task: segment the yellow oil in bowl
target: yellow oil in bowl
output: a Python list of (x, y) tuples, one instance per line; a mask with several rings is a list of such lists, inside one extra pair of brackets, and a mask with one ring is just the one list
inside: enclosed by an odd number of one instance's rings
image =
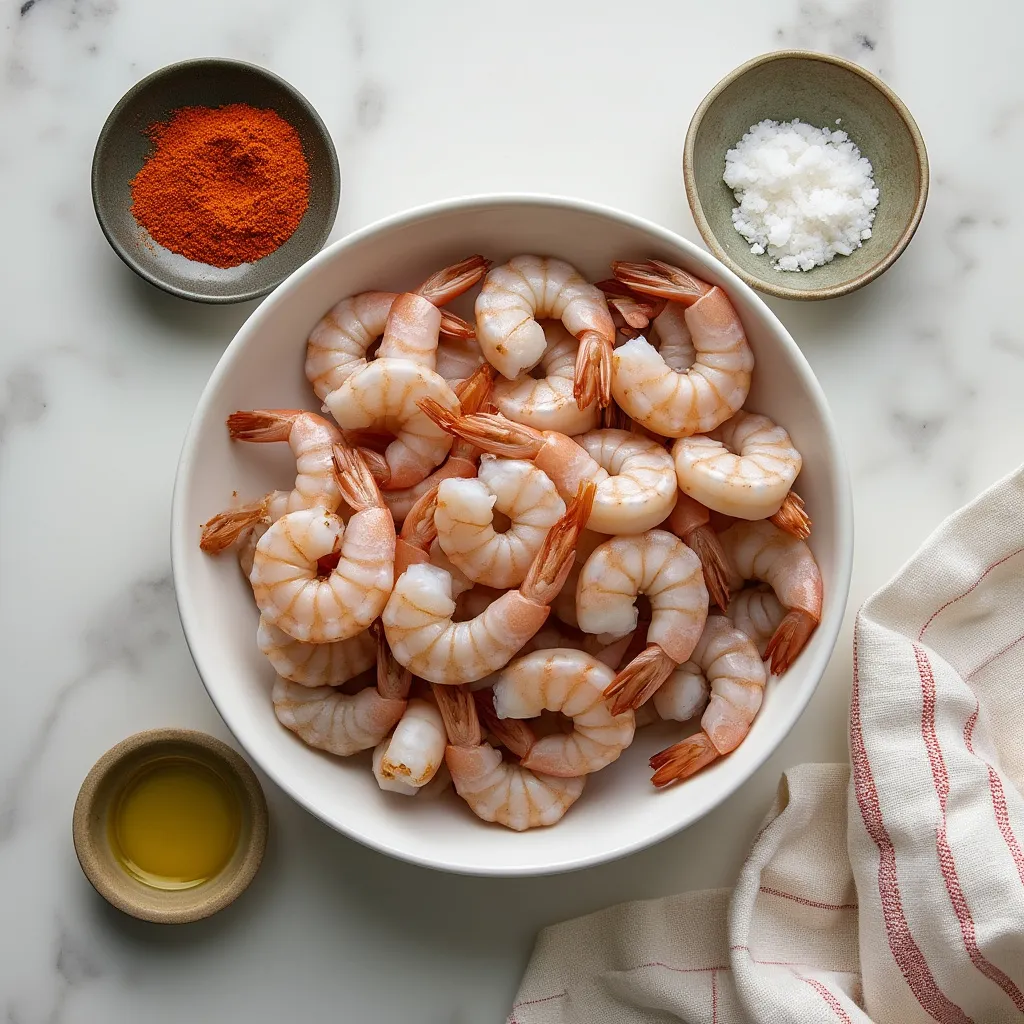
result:
[(208, 765), (188, 758), (168, 756), (145, 763), (129, 780), (112, 806), (109, 821), (109, 839), (114, 855), (128, 873), (147, 885), (166, 891), (193, 888), (215, 877), (230, 862), (239, 840), (242, 812), (239, 796), (231, 784)]

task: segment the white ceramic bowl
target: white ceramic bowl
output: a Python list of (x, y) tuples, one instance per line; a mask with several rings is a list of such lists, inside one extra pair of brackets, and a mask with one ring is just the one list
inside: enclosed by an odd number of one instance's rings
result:
[[(514, 195), (461, 198), (410, 211), (356, 232), (323, 251), (279, 286), (248, 319), (226, 350), (201, 397), (185, 441), (177, 474), (172, 513), (172, 561), (180, 617), (196, 666), (216, 707), (245, 750), (278, 785), (324, 822), (367, 845), (394, 856), (439, 869), (480, 875), (523, 875), (553, 873), (593, 865), (643, 848), (695, 822), (740, 786), (777, 747), (802, 712), (823, 673), (840, 628), (851, 574), (853, 527), (847, 472), (825, 398), (805, 359), (784, 327), (754, 292), (714, 258), (675, 234), (624, 213), (571, 199)], [(289, 487), (294, 470), (286, 447), (230, 443), (223, 421), (234, 409), (319, 406), (303, 374), (305, 341), (313, 325), (339, 298), (367, 289), (413, 287), (435, 269), (476, 251), (498, 261), (522, 252), (557, 255), (571, 262), (593, 281), (607, 276), (611, 259), (662, 258), (726, 288), (741, 316), (757, 361), (748, 407), (776, 417), (789, 429), (805, 460), (798, 486), (814, 519), (813, 547), (825, 581), (823, 622), (789, 672), (769, 686), (764, 704), (746, 740), (736, 751), (685, 783), (657, 792), (649, 782), (648, 757), (681, 736), (682, 727), (665, 724), (643, 730), (617, 763), (591, 777), (581, 798), (559, 825), (519, 834), (480, 821), (451, 793), (435, 802), (382, 793), (369, 770), (369, 754), (342, 760), (311, 749), (276, 721), (269, 698), (274, 673), (256, 646), (257, 611), (248, 585), (231, 554), (214, 559), (199, 552), (199, 525), (230, 504), (233, 489), (246, 501), (277, 487)]]

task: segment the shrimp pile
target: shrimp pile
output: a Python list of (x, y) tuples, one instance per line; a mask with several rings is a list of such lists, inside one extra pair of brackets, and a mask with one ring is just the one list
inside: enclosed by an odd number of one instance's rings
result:
[[(438, 270), (410, 292), (367, 291), (341, 299), (315, 325), (305, 350), (305, 373), (321, 409), (241, 409), (226, 418), (230, 439), (246, 443), (288, 442), (295, 459), (295, 480), (217, 513), (201, 528), (200, 547), (211, 555), (234, 549), (258, 609), (257, 644), (274, 674), (268, 702), (281, 724), (309, 746), (340, 758), (360, 754), (388, 799), (438, 796), (450, 789), (479, 818), (516, 831), (554, 825), (583, 797), (587, 776), (610, 768), (652, 722), (691, 723), (676, 741), (650, 758), (654, 787), (680, 782), (729, 755), (754, 727), (767, 685), (797, 659), (821, 619), (824, 585), (810, 546), (812, 521), (795, 487), (803, 457), (785, 427), (746, 406), (755, 360), (739, 314), (724, 290), (662, 260), (612, 263), (612, 278), (592, 284), (575, 266), (549, 255), (519, 255), (498, 266), (475, 254)], [(471, 321), (443, 307), (479, 284)]]

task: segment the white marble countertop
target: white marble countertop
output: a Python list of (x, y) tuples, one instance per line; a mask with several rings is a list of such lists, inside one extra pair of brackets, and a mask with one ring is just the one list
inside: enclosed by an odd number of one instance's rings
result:
[[(7, 694), (0, 729), (0, 1011), (10, 1024), (220, 1019), (275, 1024), (284, 1018), (440, 1022), (497, 1022), (506, 1013), (538, 926), (614, 902), (731, 882), (783, 768), (804, 760), (844, 760), (852, 612), (908, 555), (942, 517), (1017, 464), (1024, 453), (1024, 338), (1016, 308), (1021, 262), (1014, 234), (1024, 215), (1004, 203), (1017, 187), (1024, 109), (1019, 51), (1024, 8), (1010, 0), (978, 0), (965, 12), (944, 0), (738, 0), (733, 4), (534, 2), (496, 8), (469, 2), (359, 4), (358, 0), (175, 1), (6, 0), (0, 72), (4, 322), (0, 350), (0, 637)], [(226, 55), (264, 64), (290, 80), (317, 105), (337, 142), (345, 183), (334, 239), (385, 214), (437, 198), (498, 189), (573, 194), (624, 208), (697, 239), (680, 182), (680, 150), (690, 114), (704, 93), (736, 63), (783, 44), (832, 50), (882, 72), (915, 113), (930, 148), (934, 187), (920, 232), (894, 270), (856, 295), (826, 303), (771, 303), (807, 354), (832, 404), (853, 473), (858, 539), (848, 624), (818, 694), (786, 742), (748, 785), (690, 831), (628, 860), (568, 876), (507, 881), (445, 876), (388, 860), (328, 830), (267, 784), (274, 825), (264, 867), (245, 898), (213, 920), (184, 928), (151, 927), (125, 918), (98, 899), (79, 871), (70, 838), (71, 809), (81, 779), (102, 751), (136, 729), (177, 723), (228, 737), (192, 666), (176, 617), (168, 556), (169, 498), (182, 435), (207, 376), (252, 304), (213, 309), (171, 298), (135, 278), (108, 248), (94, 221), (88, 169), (97, 132), (112, 105), (135, 80), (168, 62), (197, 55)]]

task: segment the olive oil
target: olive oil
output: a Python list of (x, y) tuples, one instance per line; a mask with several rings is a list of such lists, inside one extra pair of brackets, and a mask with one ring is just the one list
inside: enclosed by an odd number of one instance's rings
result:
[(233, 786), (205, 763), (182, 757), (163, 757), (146, 764), (131, 778), (114, 804), (109, 822), (109, 836), (113, 852), (126, 871), (142, 882), (157, 889), (176, 890), (194, 887), (216, 876), (230, 860), (237, 846), (241, 824), (241, 802)]

